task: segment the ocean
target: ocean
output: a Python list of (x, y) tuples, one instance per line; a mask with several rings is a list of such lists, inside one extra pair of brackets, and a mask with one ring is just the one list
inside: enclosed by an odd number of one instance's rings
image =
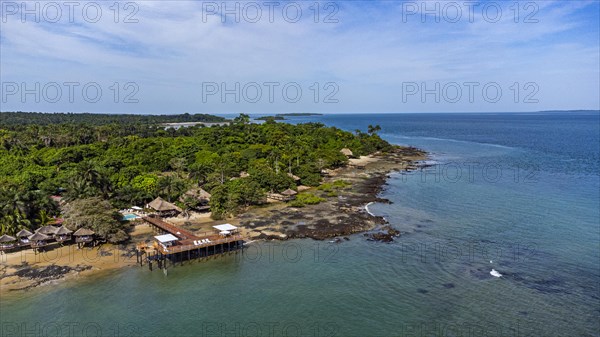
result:
[(351, 131), (358, 129), (366, 131), (368, 124), (381, 125), (380, 136), (393, 143), (418, 147), (430, 152), (429, 167), (408, 173), (392, 173), (380, 197), (389, 199), (392, 204), (371, 204), (368, 211), (384, 217), (403, 234), (392, 244), (367, 241), (360, 233), (339, 244), (306, 240), (253, 244), (242, 254), (171, 268), (168, 275), (145, 268), (129, 268), (91, 279), (52, 286), (0, 299), (0, 336), (52, 335), (93, 336), (478, 336), (600, 336), (600, 119), (598, 112), (555, 113), (455, 114), (372, 114), (289, 117), (291, 123), (319, 122)]

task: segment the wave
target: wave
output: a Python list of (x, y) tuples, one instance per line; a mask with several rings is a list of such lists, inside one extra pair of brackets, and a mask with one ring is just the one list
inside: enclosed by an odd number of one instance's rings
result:
[(495, 277), (500, 277), (503, 275), (501, 274), (497, 271), (494, 269), (493, 268), (490, 272), (491, 275)]
[(519, 148), (514, 147), (497, 144), (480, 142), (469, 141), (452, 139), (444, 138), (433, 137), (421, 136), (405, 136), (390, 134), (386, 134), (387, 137), (397, 138), (404, 139), (413, 139), (430, 140), (450, 142), (475, 144), (494, 147), (514, 150)]
[(369, 202), (366, 206), (365, 204), (365, 208), (366, 212), (372, 216), (374, 216), (376, 215), (372, 213), (369, 209), (369, 205), (373, 204), (375, 202)]

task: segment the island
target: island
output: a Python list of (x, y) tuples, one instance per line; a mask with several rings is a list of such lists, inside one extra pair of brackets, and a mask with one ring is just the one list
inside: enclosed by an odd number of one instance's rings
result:
[(284, 117), (287, 116), (294, 117), (313, 116), (320, 116), (324, 114), (316, 113), (280, 113), (275, 115), (276, 116), (280, 116)]
[(284, 120), (286, 119), (282, 116), (263, 116), (255, 118), (255, 120), (266, 121), (279, 121)]

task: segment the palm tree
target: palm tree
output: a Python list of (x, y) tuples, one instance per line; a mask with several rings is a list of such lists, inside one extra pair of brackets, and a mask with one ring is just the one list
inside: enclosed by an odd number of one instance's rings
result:
[(39, 213), (38, 217), (36, 220), (38, 227), (42, 227), (48, 225), (52, 219), (45, 210), (41, 210)]
[(97, 187), (102, 179), (102, 175), (97, 169), (95, 163), (92, 161), (85, 161), (81, 163), (77, 169), (77, 177), (81, 178), (83, 181), (92, 186)]
[(17, 211), (11, 214), (8, 214), (3, 217), (0, 223), (0, 225), (3, 234), (15, 235), (20, 229), (31, 229), (31, 223), (22, 213)]
[(372, 126), (374, 125), (368, 125), (368, 133), (372, 135), (373, 134), (381, 130), (381, 127), (378, 125)]
[(1, 210), (6, 214), (13, 214), (16, 212), (20, 212), (25, 213), (27, 210), (27, 205), (24, 199), (25, 195), (21, 193), (15, 189), (6, 189), (7, 200)]
[(72, 201), (76, 199), (80, 199), (94, 196), (96, 193), (96, 189), (89, 185), (87, 182), (80, 178), (78, 178), (73, 182), (71, 186), (67, 191), (66, 196), (65, 195), (67, 201)]
[(166, 196), (167, 199), (170, 203), (173, 197), (178, 197), (185, 189), (185, 183), (180, 179), (172, 175), (168, 175), (161, 178), (158, 182), (159, 189), (162, 195)]
[(197, 180), (198, 187), (205, 183), (208, 176), (212, 169), (208, 164), (201, 163), (197, 163), (192, 165), (189, 168), (189, 179), (192, 179)]

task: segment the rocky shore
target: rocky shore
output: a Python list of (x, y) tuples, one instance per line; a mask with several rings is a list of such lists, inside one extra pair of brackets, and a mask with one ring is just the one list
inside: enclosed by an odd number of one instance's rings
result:
[[(387, 224), (384, 218), (371, 215), (364, 206), (372, 202), (390, 202), (378, 197), (387, 180), (389, 173), (393, 171), (402, 171), (415, 170), (419, 168), (419, 162), (425, 159), (426, 153), (414, 148), (397, 148), (394, 152), (355, 159), (351, 160), (349, 166), (335, 170), (324, 180), (325, 184), (332, 184), (339, 180), (345, 182), (348, 186), (330, 190), (312, 189), (307, 192), (323, 198), (324, 202), (299, 208), (285, 205), (278, 205), (262, 208), (253, 209), (239, 216), (239, 225), (243, 228), (250, 239), (284, 240), (296, 238), (311, 238), (317, 240), (322, 240), (369, 231)], [(391, 231), (388, 239), (374, 234), (371, 239), (376, 240), (389, 241), (398, 234)]]

